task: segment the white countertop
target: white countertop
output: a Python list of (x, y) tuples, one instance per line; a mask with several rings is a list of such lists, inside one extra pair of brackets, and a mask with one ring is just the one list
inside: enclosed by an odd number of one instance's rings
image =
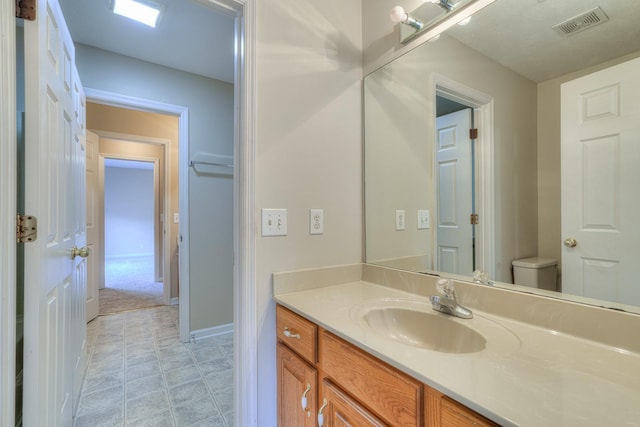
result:
[(640, 426), (640, 355), (576, 337), (475, 310), (473, 320), (453, 319), (478, 330), (482, 330), (482, 323), (495, 322), (511, 332), (504, 334), (504, 342), (497, 343), (501, 334), (488, 340), (486, 348), (480, 352), (464, 354), (451, 354), (427, 350), (399, 342), (376, 333), (357, 319), (357, 307), (383, 299), (411, 300), (430, 304), (426, 297), (363, 281), (347, 283), (276, 295), (274, 299), (279, 303), (415, 378), (448, 395), (481, 414), (504, 426)]

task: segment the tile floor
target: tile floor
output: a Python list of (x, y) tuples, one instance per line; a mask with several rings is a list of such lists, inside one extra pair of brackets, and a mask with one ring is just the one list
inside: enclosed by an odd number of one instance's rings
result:
[(186, 344), (180, 342), (178, 336), (178, 311), (176, 307), (162, 306), (99, 317), (88, 324), (88, 367), (80, 399), (74, 426), (108, 427), (125, 426), (146, 427), (181, 426), (233, 427), (233, 337), (231, 333)]

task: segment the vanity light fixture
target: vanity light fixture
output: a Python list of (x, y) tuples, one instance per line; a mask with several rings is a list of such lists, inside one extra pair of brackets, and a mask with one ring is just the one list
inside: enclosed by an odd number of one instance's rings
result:
[(134, 20), (144, 24), (153, 28), (155, 28), (160, 15), (161, 7), (157, 4), (144, 1), (145, 2), (134, 0), (113, 0), (111, 7), (114, 13)]
[[(400, 42), (404, 44), (419, 36), (424, 41), (435, 41), (439, 35), (456, 24), (464, 25), (468, 23), (471, 16), (475, 13), (497, 0), (423, 0), (422, 4), (408, 14), (401, 6), (397, 6), (392, 9), (390, 16), (392, 21), (403, 23), (399, 28)], [(433, 7), (437, 5), (440, 9)]]
[(426, 0), (427, 2), (435, 4), (449, 11), (453, 10), (454, 6), (449, 0)]
[(390, 16), (391, 21), (397, 23), (402, 23), (410, 26), (418, 30), (422, 29), (424, 24), (409, 16), (409, 14), (405, 12), (404, 8), (401, 6), (396, 6), (391, 9)]

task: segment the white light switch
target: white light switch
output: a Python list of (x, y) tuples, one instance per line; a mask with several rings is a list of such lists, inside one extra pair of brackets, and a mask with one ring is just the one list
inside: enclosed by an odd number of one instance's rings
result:
[(179, 222), (179, 213), (173, 213), (173, 222), (174, 224), (178, 224)]
[(324, 220), (324, 214), (323, 209), (310, 209), (309, 214), (309, 233), (312, 235), (319, 235), (323, 234)]
[(418, 210), (418, 223), (417, 227), (419, 230), (422, 229), (429, 229), (430, 227), (430, 211), (428, 210)]
[(262, 236), (287, 236), (287, 209), (266, 209), (262, 208)]
[(405, 210), (396, 210), (396, 230), (399, 231), (405, 230), (405, 218), (406, 220), (405, 214)]

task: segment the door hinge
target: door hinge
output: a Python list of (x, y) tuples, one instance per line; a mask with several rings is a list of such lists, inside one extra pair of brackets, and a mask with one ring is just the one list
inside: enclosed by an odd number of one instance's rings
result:
[(476, 225), (478, 224), (478, 220), (479, 218), (478, 214), (471, 214), (470, 217), (470, 224), (472, 225)]
[(16, 239), (18, 243), (26, 243), (35, 241), (37, 238), (37, 218), (34, 216), (26, 215), (22, 215), (18, 214), (16, 217)]
[(469, 138), (472, 139), (477, 139), (478, 137), (478, 130), (477, 128), (473, 128), (469, 130)]
[(15, 9), (16, 17), (22, 19), (33, 21), (36, 19), (36, 0), (15, 0)]

